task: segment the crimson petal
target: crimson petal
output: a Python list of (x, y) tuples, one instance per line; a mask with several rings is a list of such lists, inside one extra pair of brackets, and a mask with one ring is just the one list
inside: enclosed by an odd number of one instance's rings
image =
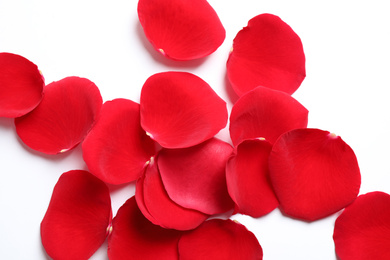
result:
[(41, 101), (43, 95), (44, 79), (40, 72), (35, 64), (23, 57), (12, 53), (0, 53), (0, 117), (15, 118), (26, 114), (35, 108)]
[(121, 99), (117, 99), (104, 103), (96, 123), (85, 139), (82, 146), (83, 150), (83, 157), (90, 171), (96, 176), (107, 183), (118, 184), (134, 181), (140, 176), (146, 163), (155, 152), (155, 143), (146, 134), (140, 125), (139, 105), (131, 100)]
[(230, 134), (233, 144), (236, 145), (246, 139), (250, 139), (262, 137), (273, 144), (279, 136), (290, 130), (298, 128), (306, 128), (308, 121), (308, 110), (292, 97), (286, 93), (262, 87), (259, 87), (243, 95), (233, 106), (230, 117)]
[(281, 209), (286, 214), (301, 219), (311, 221), (325, 217), (342, 209), (352, 202), (358, 194), (361, 182), (360, 172), (357, 160), (353, 150), (340, 137), (323, 130), (315, 129), (296, 129), (282, 135), (274, 145), (271, 152), (269, 160), (270, 177), (276, 194), (279, 200)]
[(253, 18), (248, 22), (248, 26), (242, 29), (236, 36), (233, 43), (233, 49), (229, 56), (227, 63), (227, 76), (235, 92), (240, 96), (252, 89), (258, 86), (262, 86), (285, 92), (291, 95), (298, 88), (304, 79), (306, 74), (305, 69), (305, 57), (301, 41), (299, 37), (291, 28), (277, 16), (270, 14), (262, 14)]
[(54, 188), (51, 200), (46, 213), (41, 224), (41, 235), (42, 243), (48, 255), (54, 259), (59, 260), (63, 260), (73, 259), (78, 260), (88, 259), (101, 246), (105, 239), (107, 234), (107, 229), (111, 220), (111, 204), (109, 191), (106, 185), (88, 172), (80, 170), (74, 170), (62, 174)]
[(49, 154), (55, 154), (69, 150), (79, 144), (85, 137), (92, 126), (100, 110), (102, 103), (102, 98), (96, 85), (88, 79), (76, 77), (68, 77), (59, 81), (51, 83), (44, 88), (45, 95), (38, 107), (28, 114), (22, 117), (14, 119), (17, 133), (23, 142), (32, 149)]
[(225, 38), (225, 30), (218, 16), (214, 10), (206, 0), (194, 0), (190, 1), (174, 0), (139, 0), (138, 5), (138, 17), (147, 38), (152, 44), (154, 48), (167, 57), (176, 60), (190, 60), (204, 57), (212, 53), (221, 45)]
[(347, 207), (337, 219), (335, 223), (334, 233), (333, 237), (337, 254), (341, 260), (364, 260), (368, 259), (383, 260), (390, 260), (390, 195), (386, 193), (377, 191), (361, 195), (350, 205)]
[(192, 146), (200, 143), (212, 137), (225, 127), (227, 122), (227, 111), (226, 104), (212, 89), (205, 81), (191, 73), (181, 72), (166, 72), (156, 74), (148, 78), (142, 89), (140, 105), (141, 109), (141, 125), (150, 136), (162, 146), (168, 148), (182, 148)]

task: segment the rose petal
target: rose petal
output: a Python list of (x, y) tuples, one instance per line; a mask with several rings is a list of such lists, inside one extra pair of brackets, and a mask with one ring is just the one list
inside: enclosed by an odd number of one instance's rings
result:
[(269, 177), (268, 160), (272, 147), (270, 143), (264, 140), (253, 139), (244, 141), (237, 146), (236, 150), (236, 154), (231, 157), (228, 162), (226, 168), (227, 187), (230, 195), (236, 205), (236, 211), (256, 218), (264, 215), (275, 209), (279, 204), (271, 184)]
[(107, 228), (111, 219), (111, 204), (109, 191), (106, 185), (88, 172), (80, 170), (74, 170), (62, 174), (54, 188), (51, 200), (46, 213), (41, 224), (41, 235), (42, 243), (48, 255), (52, 258), (57, 260), (80, 259), (88, 259), (101, 246), (105, 239), (107, 234)]
[(168, 194), (171, 199), (178, 204), (184, 207), (197, 210), (210, 215), (221, 213), (225, 212), (233, 208), (233, 202), (228, 194), (226, 182), (225, 167), (227, 161), (232, 152), (233, 148), (227, 143), (215, 138), (193, 147), (180, 149), (162, 149), (157, 162), (163, 183)]
[(360, 195), (352, 204), (347, 207), (337, 219), (335, 223), (334, 233), (333, 237), (337, 254), (341, 260), (364, 260), (368, 259), (383, 260), (390, 259), (390, 195), (382, 192), (372, 192), (364, 195)]
[(190, 60), (204, 57), (212, 53), (221, 45), (225, 38), (225, 30), (217, 14), (207, 1), (203, 0), (181, 1), (183, 0), (140, 0), (138, 3), (138, 17), (147, 38), (152, 44), (154, 48), (167, 57), (176, 60)]
[(140, 105), (141, 109), (141, 125), (151, 136), (155, 140), (162, 146), (168, 148), (182, 148), (192, 146), (200, 143), (212, 137), (225, 127), (227, 122), (227, 111), (226, 104), (212, 89), (207, 83), (200, 78), (192, 74), (184, 72), (165, 72), (153, 75), (146, 81), (142, 89)]
[(258, 87), (241, 97), (233, 106), (230, 117), (230, 134), (233, 144), (237, 145), (242, 141), (246, 139), (250, 139), (262, 137), (273, 144), (279, 136), (288, 131), (297, 128), (306, 128), (308, 121), (308, 110), (296, 100), (286, 93), (262, 87)]
[(17, 133), (23, 142), (32, 149), (49, 154), (54, 154), (67, 151), (79, 144), (85, 137), (93, 124), (100, 110), (102, 103), (102, 98), (96, 85), (87, 79), (75, 77), (68, 77), (56, 82), (51, 83), (44, 88), (45, 95), (38, 107), (28, 114), (22, 117), (14, 119)]
[(178, 245), (180, 260), (208, 260), (212, 259), (235, 260), (261, 260), (263, 256), (262, 248), (253, 233), (247, 230), (245, 226), (230, 220), (213, 219), (205, 222), (196, 229), (188, 233), (183, 234)]
[(240, 96), (258, 86), (262, 86), (285, 92), (291, 95), (298, 88), (304, 79), (306, 74), (305, 69), (305, 57), (301, 41), (299, 37), (291, 28), (277, 16), (270, 14), (262, 14), (253, 18), (248, 22), (248, 26), (241, 30), (236, 36), (233, 43), (233, 49), (229, 56), (227, 63), (227, 76), (235, 92)]
[(116, 216), (112, 222), (112, 232), (108, 238), (108, 256), (110, 260), (136, 259), (149, 260), (159, 259), (164, 260), (172, 260), (179, 259), (177, 247), (181, 232), (175, 230), (165, 229), (150, 222), (144, 217), (138, 208), (134, 197), (132, 197), (119, 209)]
[(146, 162), (156, 153), (155, 144), (146, 134), (140, 125), (139, 105), (130, 100), (122, 99), (116, 99), (112, 101), (105, 102), (96, 123), (83, 142), (83, 157), (90, 171), (96, 176), (107, 183), (118, 184), (134, 181), (141, 176)]
[(35, 108), (41, 101), (43, 95), (44, 79), (40, 72), (35, 64), (23, 57), (12, 53), (0, 53), (0, 117), (15, 118), (26, 114)]
[(282, 135), (274, 145), (269, 160), (270, 177), (276, 194), (279, 200), (281, 209), (286, 214), (296, 218), (311, 221), (325, 217), (342, 209), (352, 202), (358, 194), (361, 182), (360, 171), (356, 157), (352, 149), (339, 137), (326, 131), (315, 129), (296, 129)]

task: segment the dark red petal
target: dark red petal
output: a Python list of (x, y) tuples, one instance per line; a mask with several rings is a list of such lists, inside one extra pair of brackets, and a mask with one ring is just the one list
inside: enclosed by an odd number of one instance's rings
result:
[(259, 87), (243, 95), (233, 106), (230, 117), (230, 135), (234, 145), (238, 144), (245, 139), (250, 139), (262, 137), (273, 144), (279, 136), (288, 131), (298, 128), (306, 128), (308, 121), (308, 110), (296, 100), (286, 93), (262, 87)]
[(226, 163), (231, 154), (233, 149), (229, 144), (215, 138), (193, 147), (181, 149), (162, 149), (157, 162), (163, 183), (168, 194), (171, 199), (178, 204), (184, 207), (197, 210), (210, 215), (221, 213), (225, 212), (233, 208), (234, 204), (229, 195), (227, 190), (225, 169)]
[(358, 194), (361, 182), (360, 171), (356, 157), (352, 149), (339, 137), (326, 131), (315, 129), (297, 129), (289, 132), (280, 137), (273, 147), (269, 160), (270, 175), (273, 186), (280, 203), (280, 208), (286, 214), (296, 218), (311, 221), (325, 217), (342, 209), (352, 202)]
[(261, 260), (263, 257), (262, 249), (254, 234), (246, 229), (246, 227), (240, 224), (230, 220), (213, 219), (205, 222), (196, 229), (183, 235), (178, 244), (180, 260), (220, 260)]
[(155, 153), (155, 143), (146, 134), (140, 125), (139, 104), (129, 100), (123, 99), (116, 99), (112, 101), (105, 102), (96, 123), (83, 142), (83, 157), (90, 171), (96, 176), (107, 183), (118, 184), (134, 181), (140, 176), (146, 163)]
[(227, 164), (226, 171), (227, 184), (229, 193), (236, 205), (236, 211), (243, 214), (249, 215), (253, 217), (260, 217), (274, 210), (279, 204), (272, 187), (269, 177), (268, 160), (272, 147), (270, 143), (264, 140), (254, 139), (247, 140), (239, 144), (235, 155), (230, 158)]
[(153, 46), (157, 50), (167, 57), (176, 60), (190, 60), (204, 57), (212, 53), (221, 45), (225, 38), (225, 30), (218, 16), (214, 10), (206, 0), (194, 0), (190, 1), (174, 0), (139, 0), (138, 5), (138, 17), (146, 36)]
[(35, 108), (40, 102), (43, 95), (44, 79), (40, 72), (35, 64), (23, 57), (15, 54), (7, 53), (0, 53), (0, 117), (15, 118), (26, 114)]
[[(143, 174), (137, 179), (136, 184), (135, 198), (139, 209), (146, 218), (151, 222), (156, 225), (160, 225), (159, 224), (155, 218), (151, 215), (147, 208), (145, 204), (144, 195), (144, 186), (145, 174)], [(153, 161), (154, 160), (154, 156), (150, 161), (149, 163)], [(144, 171), (147, 171), (145, 170), (149, 167), (145, 167)]]
[(200, 143), (212, 137), (225, 127), (227, 122), (227, 111), (226, 104), (212, 89), (207, 83), (200, 78), (192, 74), (184, 72), (165, 72), (153, 75), (146, 81), (142, 89), (140, 105), (141, 109), (141, 125), (151, 136), (155, 140), (162, 146), (168, 148), (182, 148), (192, 146)]
[(111, 204), (109, 191), (106, 185), (88, 172), (80, 170), (74, 170), (65, 173), (60, 177), (53, 191), (52, 197), (49, 206), (41, 224), (41, 235), (42, 243), (48, 255), (52, 258), (58, 260), (64, 259), (65, 260), (73, 259), (78, 260), (88, 259), (101, 246), (105, 239), (107, 234), (107, 229), (111, 220)]
[(32, 149), (49, 154), (55, 154), (69, 150), (79, 144), (85, 137), (92, 126), (100, 110), (102, 103), (102, 99), (99, 90), (95, 84), (87, 79), (75, 77), (68, 77), (59, 81), (51, 83), (44, 88), (45, 95), (38, 107), (28, 114), (22, 117), (14, 119), (17, 133), (23, 142)]
[(138, 208), (134, 197), (132, 197), (118, 210), (117, 214), (112, 223), (112, 232), (108, 238), (108, 256), (110, 260), (138, 259), (147, 260), (172, 260), (179, 259), (177, 247), (181, 232), (175, 230), (165, 229), (150, 222), (144, 217)]
[(302, 44), (298, 35), (284, 22), (279, 17), (269, 14), (262, 14), (253, 18), (248, 22), (248, 26), (242, 29), (236, 36), (233, 43), (233, 49), (227, 62), (227, 76), (235, 92), (240, 96), (258, 86), (262, 86), (285, 92), (291, 95), (298, 88), (304, 79), (306, 74), (305, 69), (305, 57)]
[(336, 252), (340, 260), (364, 260), (369, 259), (382, 260), (386, 260), (390, 259), (390, 195), (382, 192), (372, 192), (364, 195), (360, 195), (351, 205), (347, 207), (337, 219), (335, 223), (334, 233), (333, 237), (335, 245)]

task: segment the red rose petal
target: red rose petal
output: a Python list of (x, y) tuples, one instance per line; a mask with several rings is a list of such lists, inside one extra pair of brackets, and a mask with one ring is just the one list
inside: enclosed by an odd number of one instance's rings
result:
[(178, 204), (184, 207), (197, 210), (210, 215), (221, 213), (225, 212), (233, 208), (233, 202), (230, 197), (227, 190), (225, 169), (226, 163), (231, 154), (233, 149), (229, 144), (215, 138), (193, 147), (180, 149), (165, 149), (161, 150), (158, 160), (158, 165), (162, 180), (169, 197)]
[(65, 173), (60, 177), (53, 191), (52, 197), (46, 213), (41, 224), (41, 235), (42, 243), (48, 255), (52, 258), (57, 260), (82, 259), (88, 259), (101, 246), (105, 239), (107, 234), (107, 229), (111, 220), (111, 204), (109, 191), (106, 185), (88, 172), (80, 170), (74, 170)]
[(96, 85), (87, 79), (75, 77), (68, 77), (56, 82), (51, 83), (44, 88), (45, 95), (38, 107), (28, 114), (22, 117), (14, 119), (17, 133), (23, 142), (32, 149), (49, 154), (55, 154), (66, 151), (73, 148), (83, 140), (87, 134), (95, 120), (100, 110), (102, 103), (102, 98)]
[(248, 26), (241, 30), (236, 36), (233, 43), (233, 49), (229, 56), (227, 63), (227, 76), (235, 92), (240, 96), (254, 88), (260, 86), (266, 87), (292, 94), (300, 85), (304, 79), (306, 74), (305, 69), (305, 57), (301, 41), (298, 35), (284, 22), (279, 17), (269, 14), (262, 14), (253, 18), (248, 22)]
[[(151, 215), (147, 208), (145, 204), (144, 195), (144, 186), (145, 174), (143, 174), (137, 179), (136, 184), (135, 198), (139, 209), (146, 218), (151, 222), (156, 225), (159, 225), (158, 221)], [(154, 159), (154, 156), (150, 161), (151, 163)], [(144, 171), (147, 171), (145, 170), (149, 167), (145, 167)]]
[(138, 208), (134, 197), (132, 197), (119, 209), (116, 216), (112, 222), (112, 232), (108, 238), (108, 256), (110, 260), (136, 259), (149, 260), (153, 260), (157, 259), (162, 260), (172, 260), (179, 259), (177, 247), (181, 232), (175, 230), (165, 229), (150, 222), (144, 217)]
[(218, 16), (214, 10), (206, 0), (194, 0), (190, 1), (174, 0), (139, 0), (138, 5), (138, 16), (147, 38), (152, 44), (154, 48), (167, 57), (176, 60), (190, 60), (204, 57), (212, 53), (221, 45), (225, 38), (225, 30)]
[(142, 89), (140, 105), (141, 109), (141, 125), (151, 136), (155, 140), (162, 146), (168, 148), (182, 148), (192, 146), (200, 143), (212, 137), (225, 127), (227, 122), (227, 111), (226, 104), (212, 89), (207, 83), (200, 78), (192, 74), (184, 72), (165, 72), (153, 75), (146, 81)]
[(141, 176), (145, 164), (156, 151), (155, 144), (146, 134), (140, 125), (139, 104), (129, 100), (123, 99), (116, 99), (112, 101), (105, 102), (96, 123), (83, 142), (83, 157), (90, 171), (96, 176), (107, 183), (118, 184), (134, 181)]
[(236, 145), (246, 139), (250, 139), (262, 137), (273, 144), (279, 136), (290, 130), (298, 128), (306, 128), (308, 121), (308, 110), (296, 100), (286, 93), (262, 87), (258, 87), (241, 97), (233, 106), (230, 117), (230, 134), (233, 144)]
[(386, 260), (390, 259), (390, 195), (382, 192), (373, 192), (359, 196), (352, 204), (347, 207), (337, 219), (335, 223), (334, 233), (333, 237), (335, 245), (336, 252), (340, 260), (364, 260), (369, 259), (382, 260)]
[(244, 141), (237, 146), (236, 154), (230, 158), (227, 164), (226, 171), (227, 184), (229, 193), (236, 205), (236, 211), (243, 214), (249, 215), (256, 218), (264, 215), (275, 209), (279, 204), (275, 194), (274, 193), (269, 177), (268, 160), (272, 147), (270, 143), (264, 140), (253, 139)]
[(188, 233), (185, 233), (181, 238), (178, 245), (180, 260), (216, 260), (220, 259), (227, 260), (261, 260), (263, 256), (262, 248), (253, 233), (247, 230), (245, 226), (230, 220), (213, 219), (205, 222), (196, 229)]
[(355, 155), (352, 149), (339, 137), (326, 131), (315, 129), (296, 129), (282, 135), (274, 145), (269, 160), (270, 177), (276, 194), (279, 200), (281, 209), (286, 214), (301, 219), (311, 221), (325, 217), (338, 211), (350, 204), (358, 195), (361, 181), (359, 166)]
[(43, 95), (44, 79), (40, 72), (35, 64), (23, 57), (15, 54), (7, 53), (0, 53), (0, 117), (15, 118), (26, 114), (35, 108), (41, 101)]

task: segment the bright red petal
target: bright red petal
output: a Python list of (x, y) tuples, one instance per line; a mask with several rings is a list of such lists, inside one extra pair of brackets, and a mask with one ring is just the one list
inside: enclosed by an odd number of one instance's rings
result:
[(118, 210), (117, 214), (112, 223), (112, 232), (108, 238), (108, 256), (110, 260), (138, 259), (147, 260), (172, 260), (179, 259), (177, 247), (181, 232), (174, 230), (165, 229), (150, 222), (144, 217), (138, 208), (134, 197), (132, 197)]
[(359, 196), (350, 206), (349, 205), (337, 219), (335, 223), (334, 233), (333, 237), (337, 254), (341, 260), (364, 260), (369, 259), (382, 260), (386, 260), (390, 259), (390, 195), (382, 192), (373, 192)]
[(146, 36), (153, 46), (157, 50), (167, 57), (176, 60), (190, 60), (204, 57), (212, 53), (221, 45), (225, 38), (225, 30), (218, 16), (214, 10), (206, 0), (193, 0), (189, 1), (175, 0), (139, 0), (138, 5), (138, 16)]
[(226, 162), (232, 153), (233, 149), (229, 144), (215, 138), (193, 147), (181, 149), (162, 149), (157, 162), (163, 183), (168, 194), (171, 199), (178, 204), (184, 207), (197, 210), (210, 215), (221, 213), (225, 212), (233, 208), (234, 204), (229, 195), (227, 190), (225, 170)]
[(83, 142), (83, 157), (90, 171), (96, 176), (107, 183), (118, 184), (134, 181), (140, 176), (146, 163), (155, 153), (155, 143), (146, 134), (140, 125), (139, 104), (133, 102), (125, 99), (115, 99), (115, 100), (104, 103), (99, 117), (96, 123)]
[(298, 35), (284, 22), (279, 17), (269, 14), (262, 14), (251, 19), (246, 27), (239, 32), (235, 38), (233, 44), (233, 49), (227, 62), (227, 72), (228, 78), (235, 92), (240, 96), (251, 90), (258, 86), (262, 86), (285, 92), (289, 94), (294, 93), (304, 79), (306, 74), (305, 69), (305, 57), (301, 41)]
[(53, 191), (52, 197), (49, 206), (41, 224), (41, 235), (42, 243), (48, 255), (52, 258), (58, 260), (67, 260), (71, 259), (78, 260), (88, 259), (101, 246), (105, 239), (107, 234), (107, 229), (111, 220), (111, 204), (109, 191), (106, 185), (88, 172), (80, 170), (74, 170), (65, 173), (60, 177)]
[(352, 149), (339, 137), (326, 131), (315, 129), (297, 129), (284, 134), (274, 145), (269, 160), (270, 175), (273, 186), (280, 203), (280, 208), (286, 214), (296, 218), (311, 221), (325, 217), (342, 209), (352, 202), (358, 194), (361, 182), (360, 171), (356, 157)]
[(182, 148), (192, 146), (200, 143), (212, 137), (225, 127), (227, 122), (227, 111), (226, 104), (212, 89), (207, 83), (200, 78), (192, 74), (184, 72), (165, 72), (153, 75), (146, 81), (142, 89), (140, 105), (141, 109), (141, 125), (151, 136), (155, 140), (162, 146), (168, 148)]
[(102, 99), (99, 90), (95, 84), (87, 79), (75, 77), (68, 77), (56, 82), (51, 83), (44, 88), (45, 95), (38, 107), (28, 114), (22, 117), (14, 119), (17, 133), (23, 142), (32, 149), (49, 154), (56, 154), (71, 149), (80, 143), (85, 137), (92, 126), (100, 110), (102, 103)]
[(262, 248), (253, 233), (247, 230), (245, 226), (230, 220), (213, 219), (205, 222), (196, 229), (182, 236), (179, 242), (179, 252), (180, 260), (233, 260), (261, 260), (263, 256)]
[(279, 204), (272, 187), (269, 177), (268, 160), (272, 147), (270, 143), (264, 140), (254, 139), (244, 141), (237, 146), (236, 154), (229, 159), (226, 169), (226, 174), (228, 190), (231, 197), (236, 204), (236, 211), (243, 214), (249, 215), (256, 218), (264, 215), (275, 209)]
[(7, 53), (0, 53), (0, 117), (4, 117), (15, 118), (26, 114), (35, 108), (41, 101), (43, 95), (44, 79), (40, 72), (35, 64), (23, 57), (15, 54)]
[(273, 144), (279, 136), (288, 131), (298, 128), (306, 128), (308, 121), (308, 110), (296, 100), (286, 93), (262, 87), (258, 87), (241, 97), (233, 106), (230, 117), (230, 135), (234, 145), (238, 145), (242, 141), (246, 139), (250, 139), (262, 137)]

